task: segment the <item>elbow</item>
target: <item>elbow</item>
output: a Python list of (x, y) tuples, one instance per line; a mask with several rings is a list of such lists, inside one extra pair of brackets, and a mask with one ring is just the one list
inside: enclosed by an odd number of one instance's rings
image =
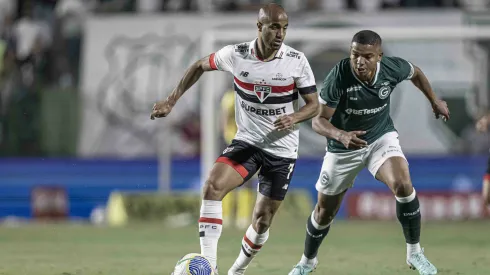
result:
[(205, 71), (204, 67), (205, 69), (205, 63), (202, 59), (197, 61), (191, 66), (192, 68), (193, 69), (198, 72), (203, 72)]
[(320, 133), (320, 118), (319, 116), (315, 116), (312, 120), (312, 128), (316, 133)]
[(318, 101), (316, 101), (312, 103), (312, 108), (313, 110), (312, 117), (315, 117), (319, 115), (320, 111), (320, 105)]

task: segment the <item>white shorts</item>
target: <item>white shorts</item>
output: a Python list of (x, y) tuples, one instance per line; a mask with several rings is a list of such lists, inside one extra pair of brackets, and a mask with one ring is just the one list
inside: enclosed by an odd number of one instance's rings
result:
[(375, 177), (377, 172), (383, 163), (388, 159), (392, 157), (401, 157), (406, 160), (400, 145), (397, 132), (390, 132), (385, 134), (373, 143), (369, 145), (365, 148), (349, 152), (341, 153), (335, 153), (327, 152), (324, 158), (319, 178), (316, 184), (316, 190), (326, 195), (337, 195), (352, 187), (357, 176), (361, 170), (367, 167), (371, 174)]

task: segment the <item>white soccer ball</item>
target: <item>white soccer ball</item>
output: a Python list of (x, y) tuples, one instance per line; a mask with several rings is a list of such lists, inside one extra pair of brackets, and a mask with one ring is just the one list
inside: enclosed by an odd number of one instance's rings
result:
[(177, 263), (172, 274), (173, 275), (215, 275), (217, 274), (208, 259), (202, 255), (197, 253), (190, 253), (181, 258)]

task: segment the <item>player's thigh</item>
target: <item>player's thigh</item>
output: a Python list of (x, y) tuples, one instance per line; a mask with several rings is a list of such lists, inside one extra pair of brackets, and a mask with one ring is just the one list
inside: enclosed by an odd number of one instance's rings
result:
[(342, 193), (353, 186), (355, 180), (360, 171), (364, 168), (363, 157), (365, 153), (364, 149), (357, 150), (343, 153), (335, 153), (327, 152), (324, 158), (320, 174), (315, 186), (318, 192), (327, 196), (334, 196)]
[(399, 143), (398, 133), (394, 132), (391, 132), (384, 135), (380, 138), (368, 148), (369, 151), (367, 161), (367, 165), (370, 172), (376, 179), (384, 183), (396, 194), (411, 193), (411, 183), (408, 163)]
[(296, 162), (296, 159), (282, 158), (276, 157), (266, 153), (262, 153), (262, 166), (259, 172), (258, 192), (264, 196), (273, 200), (282, 201), (285, 197), (289, 188), (289, 185), (293, 176)]
[(257, 149), (243, 142), (234, 140), (223, 152), (214, 165), (204, 189), (204, 193), (205, 197), (210, 196), (214, 199), (222, 199), (227, 193), (241, 185), (255, 174), (260, 164), (257, 157)]

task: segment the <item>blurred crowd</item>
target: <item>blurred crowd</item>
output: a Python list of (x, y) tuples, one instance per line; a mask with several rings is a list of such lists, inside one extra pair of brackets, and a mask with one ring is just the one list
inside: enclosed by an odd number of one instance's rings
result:
[(90, 14), (137, 13), (176, 12), (223, 12), (256, 10), (258, 6), (270, 2), (276, 2), (285, 6), (288, 11), (319, 10), (331, 11), (346, 10), (368, 11), (373, 10), (421, 7), (445, 7), (482, 10), (487, 8), (490, 1), (486, 0), (281, 0), (274, 1), (253, 0), (0, 0), (0, 155), (32, 156), (43, 155), (40, 144), (41, 135), (39, 118), (40, 102), (39, 91), (58, 90), (76, 93), (79, 82), (80, 61), (83, 38), (83, 22)]

